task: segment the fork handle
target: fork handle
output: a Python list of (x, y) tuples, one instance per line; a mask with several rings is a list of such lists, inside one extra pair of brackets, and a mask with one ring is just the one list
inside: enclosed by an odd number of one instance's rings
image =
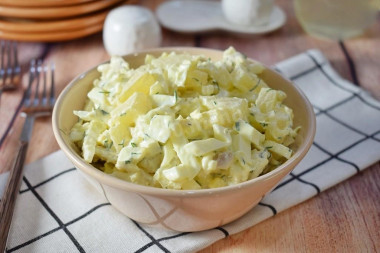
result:
[(0, 252), (4, 252), (6, 247), (8, 235), (12, 219), (14, 207), (16, 202), (16, 199), (18, 194), (22, 176), (23, 176), (23, 167), (27, 151), (28, 146), (28, 142), (22, 141), (18, 151), (14, 165), (10, 172), (5, 190), (3, 197), (1, 201), (0, 210)]

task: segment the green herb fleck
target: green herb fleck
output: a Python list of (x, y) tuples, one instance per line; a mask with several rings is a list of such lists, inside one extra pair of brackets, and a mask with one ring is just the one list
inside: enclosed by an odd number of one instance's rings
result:
[(268, 125), (268, 123), (262, 122), (260, 122), (260, 125), (263, 127), (267, 127)]
[(99, 110), (101, 111), (103, 115), (105, 115), (110, 114), (108, 112), (102, 109)]
[(235, 122), (235, 127), (237, 131), (240, 131), (240, 122)]
[(260, 158), (264, 158), (263, 154), (266, 153), (267, 150), (269, 155), (265, 158), (269, 159), (272, 155), (269, 151), (270, 148), (271, 150), (272, 146), (267, 146), (269, 147), (264, 147), (264, 149), (260, 154), (260, 156), (259, 154)]
[(177, 103), (178, 99), (177, 91), (175, 89), (174, 91), (175, 103)]
[(270, 88), (265, 92), (269, 92), (274, 89)]
[(213, 101), (214, 105), (217, 105), (217, 102), (215, 101)]
[(122, 113), (121, 112), (120, 117), (127, 115), (126, 114), (126, 112)]
[(192, 79), (196, 81), (196, 82), (200, 82), (198, 81), (200, 80), (194, 77)]
[(231, 66), (231, 70), (229, 70), (229, 73), (232, 73), (234, 71), (236, 63), (235, 65), (235, 62), (232, 62)]
[(106, 139), (103, 144), (103, 147), (107, 149), (108, 151), (113, 145), (113, 141), (110, 142), (110, 144), (108, 139)]
[(132, 147), (137, 147), (137, 145), (133, 142), (130, 143)]
[(131, 155), (138, 155), (142, 153), (132, 152), (131, 151)]
[(120, 146), (124, 147), (125, 143), (124, 145), (125, 140), (123, 139), (121, 143), (117, 144)]
[(242, 158), (242, 161), (244, 165), (246, 164), (245, 160), (246, 159)]
[(99, 93), (105, 94), (109, 94), (111, 92), (107, 91), (99, 91)]
[(219, 83), (217, 81), (213, 80), (212, 79), (212, 83), (214, 86), (215, 84), (219, 93), (220, 91)]
[(250, 92), (255, 90), (257, 88), (261, 81), (261, 77), (253, 88), (249, 90)]
[(127, 160), (126, 159), (125, 164), (130, 164), (131, 162), (131, 160)]

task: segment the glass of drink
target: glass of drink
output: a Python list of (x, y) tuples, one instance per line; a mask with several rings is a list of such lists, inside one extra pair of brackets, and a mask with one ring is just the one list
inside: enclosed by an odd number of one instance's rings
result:
[(334, 40), (341, 40), (362, 34), (368, 26), (375, 22), (379, 8), (379, 4), (380, 0), (294, 0), (294, 7), (296, 16), (304, 30), (311, 35), (322, 38), (326, 38)]

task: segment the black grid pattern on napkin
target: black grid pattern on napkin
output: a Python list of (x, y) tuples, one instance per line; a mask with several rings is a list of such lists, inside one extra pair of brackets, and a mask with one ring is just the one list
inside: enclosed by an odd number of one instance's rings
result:
[[(337, 160), (353, 168), (358, 172), (360, 171), (360, 166), (349, 160), (342, 158), (341, 154), (355, 147), (366, 140), (370, 139), (380, 143), (380, 127), (372, 132), (367, 132), (354, 126), (349, 124), (342, 119), (334, 115), (333, 111), (354, 101), (359, 102), (364, 106), (370, 107), (375, 110), (380, 111), (379, 107), (368, 102), (362, 98), (361, 94), (350, 89), (341, 84), (339, 80), (335, 80), (324, 68), (329, 63), (325, 62), (320, 63), (312, 53), (306, 53), (307, 57), (309, 57), (313, 64), (311, 68), (295, 74), (288, 78), (297, 83), (299, 79), (318, 73), (324, 76), (329, 84), (337, 87), (350, 94), (347, 98), (337, 101), (326, 109), (314, 104), (313, 105), (317, 112), (316, 114), (317, 118), (325, 117), (339, 125), (340, 127), (357, 134), (360, 138), (349, 145), (344, 147), (337, 151), (332, 152), (317, 140), (313, 142), (313, 146), (327, 155), (327, 158), (308, 168), (298, 173), (294, 171), (273, 190), (275, 191), (291, 183), (296, 180), (301, 183), (314, 188), (318, 195), (322, 190), (317, 183), (302, 178), (309, 173), (316, 170), (326, 163), (333, 160)], [(14, 252), (34, 243), (59, 231), (64, 231), (66, 235), (79, 252), (86, 252), (85, 248), (79, 243), (79, 239), (74, 237), (67, 227), (79, 221), (87, 218), (102, 208), (111, 204), (104, 203), (94, 206), (87, 211), (68, 222), (64, 223), (61, 219), (49, 206), (35, 189), (49, 183), (62, 176), (75, 171), (74, 167), (59, 173), (33, 186), (25, 176), (23, 180), (28, 188), (20, 191), (20, 195), (30, 191), (54, 219), (58, 223), (58, 227), (38, 236), (6, 250), (9, 252)], [(149, 249), (153, 246), (163, 252), (172, 252), (161, 243), (179, 239), (193, 233), (175, 233), (170, 236), (166, 236), (159, 238), (152, 235), (149, 227), (141, 225), (137, 222), (133, 222), (138, 229), (147, 237), (149, 242), (143, 245), (134, 252), (143, 252)], [(275, 215), (279, 212), (274, 205), (262, 202), (258, 204), (268, 208)], [(221, 238), (226, 237), (231, 233), (223, 227), (219, 227), (214, 230), (219, 230), (222, 234)], [(275, 70), (282, 72), (281, 68), (277, 66)]]
[[(29, 181), (26, 176), (23, 177), (23, 181), (26, 185), (26, 189), (20, 190), (19, 194), (24, 194), (27, 192), (31, 192), (54, 219), (58, 224), (59, 226), (20, 244), (11, 248), (7, 248), (5, 252), (16, 252), (21, 249), (40, 240), (57, 232), (63, 230), (67, 236), (74, 245), (79, 252), (86, 252), (82, 245), (78, 241), (68, 229), (69, 226), (85, 218), (94, 213), (99, 209), (106, 206), (110, 206), (109, 202), (100, 204), (93, 207), (86, 212), (68, 222), (64, 223), (62, 221), (54, 211), (49, 206), (36, 190), (38, 188), (53, 181), (59, 177), (68, 173), (76, 172), (76, 168), (71, 168), (60, 172), (33, 186)], [(171, 236), (167, 236), (157, 239), (147, 231), (148, 230), (138, 223), (132, 220), (136, 227), (149, 238), (152, 242), (147, 243), (134, 252), (143, 252), (155, 245), (164, 252), (172, 252), (162, 245), (161, 242), (178, 238), (192, 233), (188, 232), (177, 233)], [(229, 235), (228, 231), (221, 227), (216, 227), (215, 230), (221, 231), (224, 237), (230, 236)]]
[(77, 170), (74, 168), (70, 168), (59, 173), (33, 186), (25, 176), (23, 177), (23, 181), (27, 187), (26, 189), (20, 190), (20, 194), (23, 194), (29, 191), (31, 191), (41, 204), (56, 221), (59, 225), (59, 226), (47, 232), (29, 240), (21, 244), (6, 250), (6, 252), (14, 252), (41, 239), (54, 233), (58, 231), (63, 230), (65, 233), (73, 243), (79, 252), (86, 252), (81, 246), (77, 240), (70, 232), (67, 228), (70, 225), (86, 217), (101, 207), (110, 205), (110, 203), (105, 203), (95, 206), (89, 210), (85, 213), (81, 215), (69, 222), (63, 223), (56, 213), (52, 210), (42, 197), (40, 196), (36, 190), (39, 187), (54, 180), (55, 179), (67, 173), (72, 172)]
[[(380, 138), (376, 136), (380, 135), (380, 124), (376, 130), (369, 133), (361, 130), (343, 121), (330, 113), (335, 109), (341, 107), (353, 102), (354, 98), (358, 100), (364, 105), (378, 111), (380, 116), (380, 107), (370, 103), (362, 97), (360, 90), (355, 91), (341, 84), (340, 81), (331, 76), (325, 69), (329, 64), (326, 59), (320, 63), (310, 50), (305, 55), (309, 58), (312, 63), (311, 67), (289, 76), (281, 70), (281, 66), (275, 66), (274, 69), (278, 72), (288, 77), (289, 79), (297, 84), (297, 80), (302, 78), (307, 79), (312, 79), (312, 75), (321, 74), (325, 77), (328, 84), (337, 87), (342, 90), (350, 93), (349, 97), (336, 102), (332, 105), (324, 109), (323, 109), (312, 103), (313, 106), (316, 111), (316, 115), (317, 119), (323, 115), (326, 116), (338, 124), (343, 128), (346, 128), (360, 135), (360, 139), (354, 142), (338, 151), (333, 153), (329, 151), (316, 141), (314, 141), (312, 145), (327, 155), (327, 158), (299, 173), (291, 172), (287, 179), (283, 180), (273, 191), (276, 191), (281, 188), (296, 180), (315, 189), (317, 195), (322, 191), (318, 185), (318, 184), (312, 182), (304, 179), (302, 177), (316, 170), (325, 164), (335, 159), (352, 167), (356, 170), (357, 173), (360, 172), (360, 166), (351, 161), (349, 161), (340, 157), (340, 155), (356, 147), (356, 146), (369, 139), (373, 140), (380, 143)], [(275, 206), (267, 203), (260, 202), (259, 205), (266, 206), (272, 211), (273, 215), (277, 215), (278, 211)]]
[[(323, 152), (327, 154), (328, 158), (298, 174), (290, 173), (291, 177), (288, 179), (281, 182), (274, 190), (277, 190), (294, 180), (297, 180), (303, 183), (311, 185), (315, 188), (318, 194), (322, 191), (319, 188), (316, 184), (301, 179), (301, 176), (305, 175), (310, 172), (317, 169), (322, 165), (334, 159), (336, 159), (353, 167), (357, 172), (361, 171), (358, 165), (345, 159), (340, 158), (339, 155), (353, 148), (368, 139), (371, 139), (380, 142), (379, 138), (375, 136), (380, 133), (380, 124), (378, 129), (371, 133), (366, 133), (344, 122), (340, 119), (330, 113), (332, 110), (345, 105), (351, 102), (356, 98), (364, 105), (372, 108), (380, 112), (380, 107), (377, 106), (370, 103), (364, 99), (359, 92), (355, 92), (342, 85), (336, 80), (328, 74), (324, 68), (328, 63), (326, 62), (320, 63), (312, 53), (307, 52), (307, 55), (314, 64), (314, 67), (302, 72), (289, 77), (289, 79), (297, 83), (297, 79), (298, 79), (307, 75), (313, 75), (317, 71), (323, 74), (331, 85), (333, 85), (351, 94), (348, 98), (337, 102), (325, 109), (320, 108), (313, 103), (313, 107), (319, 111), (315, 114), (317, 118), (324, 115), (339, 124), (342, 128), (346, 128), (361, 135), (362, 138), (348, 146), (335, 153), (330, 152), (316, 141), (313, 142), (313, 145)], [(277, 70), (281, 73), (281, 71), (277, 66)]]

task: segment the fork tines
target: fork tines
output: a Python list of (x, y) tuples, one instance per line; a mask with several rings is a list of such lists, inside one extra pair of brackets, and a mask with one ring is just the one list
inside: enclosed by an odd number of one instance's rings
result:
[(13, 89), (16, 88), (21, 78), (21, 68), (19, 63), (18, 58), (17, 42), (13, 41), (6, 41), (2, 40), (0, 43), (0, 82), (1, 90)]
[(44, 65), (40, 59), (36, 60), (35, 59), (31, 61), (29, 72), (29, 79), (28, 86), (24, 94), (24, 110), (29, 111), (31, 110), (40, 111), (45, 109), (45, 111), (51, 111), (55, 101), (55, 86), (54, 77), (55, 65), (53, 64)]

